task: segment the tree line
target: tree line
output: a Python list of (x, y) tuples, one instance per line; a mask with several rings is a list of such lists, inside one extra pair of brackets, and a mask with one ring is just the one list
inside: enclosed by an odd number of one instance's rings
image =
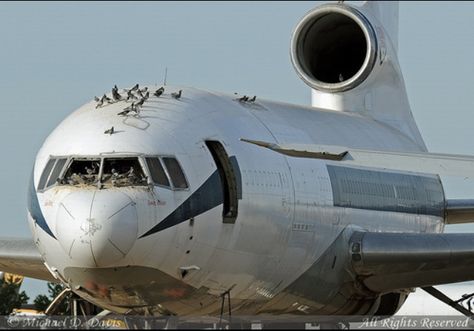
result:
[[(2, 278), (0, 280), (0, 315), (8, 315), (12, 313), (13, 309), (17, 309), (28, 303), (30, 298), (25, 291), (20, 291), (21, 282), (9, 282)], [(33, 301), (34, 308), (38, 311), (44, 312), (56, 296), (63, 291), (64, 285), (48, 282), (48, 295), (40, 294)], [(69, 309), (68, 300), (64, 300), (60, 306), (57, 312), (58, 315), (69, 313)]]

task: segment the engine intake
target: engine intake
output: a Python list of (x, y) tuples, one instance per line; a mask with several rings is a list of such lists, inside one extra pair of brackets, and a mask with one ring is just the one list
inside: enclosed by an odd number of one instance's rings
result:
[(306, 84), (315, 89), (332, 93), (345, 91), (360, 85), (371, 73), (377, 58), (377, 39), (373, 28), (368, 19), (356, 9), (345, 5), (337, 5), (331, 4), (319, 7), (311, 11), (299, 22), (294, 31), (291, 46), (291, 59), (294, 67), (298, 74)]

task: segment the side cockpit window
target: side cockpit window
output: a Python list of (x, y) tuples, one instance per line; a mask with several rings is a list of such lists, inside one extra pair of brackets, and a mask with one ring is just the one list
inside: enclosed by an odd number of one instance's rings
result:
[(162, 159), (164, 163), (172, 182), (175, 189), (184, 189), (188, 188), (188, 184), (186, 180), (186, 178), (181, 167), (176, 159), (172, 157), (163, 157)]
[(152, 179), (155, 184), (167, 187), (170, 187), (170, 183), (161, 163), (159, 158), (155, 157), (151, 158), (146, 158), (147, 165)]
[(100, 166), (100, 159), (74, 159), (70, 164), (68, 169), (61, 183), (65, 185), (97, 185)]
[(64, 158), (57, 159), (57, 160), (50, 176), (46, 187), (49, 187), (59, 182), (60, 176), (65, 165), (67, 161), (67, 159), (65, 158)]
[(45, 189), (46, 185), (56, 161), (56, 159), (52, 158), (54, 159), (50, 159), (46, 165), (41, 176), (38, 187), (38, 190), (42, 190)]
[(134, 157), (129, 158), (104, 158), (103, 172), (101, 182), (104, 186), (104, 188), (111, 187), (140, 186), (147, 186), (147, 179), (144, 173), (138, 158)]
[(38, 190), (43, 190), (48, 188), (58, 183), (63, 169), (65, 164), (66, 164), (67, 158), (51, 158), (48, 162), (43, 172), (38, 186)]

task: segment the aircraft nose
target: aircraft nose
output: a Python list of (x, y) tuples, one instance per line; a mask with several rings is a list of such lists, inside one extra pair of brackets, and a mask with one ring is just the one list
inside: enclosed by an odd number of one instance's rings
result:
[(103, 267), (110, 266), (124, 258), (131, 249), (137, 237), (138, 229), (137, 213), (134, 201), (124, 192), (104, 190), (81, 190), (67, 195), (60, 203), (57, 215), (56, 223), (57, 237), (63, 249), (73, 261), (83, 267)]

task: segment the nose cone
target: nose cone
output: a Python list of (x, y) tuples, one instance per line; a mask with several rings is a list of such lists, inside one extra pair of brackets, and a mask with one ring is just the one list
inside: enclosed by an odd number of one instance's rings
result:
[(132, 247), (137, 238), (138, 230), (137, 212), (133, 200), (123, 192), (110, 190), (87, 190), (75, 191), (65, 197), (59, 206), (56, 222), (57, 238), (64, 250), (74, 262), (83, 267), (102, 267), (111, 266), (125, 257)]

